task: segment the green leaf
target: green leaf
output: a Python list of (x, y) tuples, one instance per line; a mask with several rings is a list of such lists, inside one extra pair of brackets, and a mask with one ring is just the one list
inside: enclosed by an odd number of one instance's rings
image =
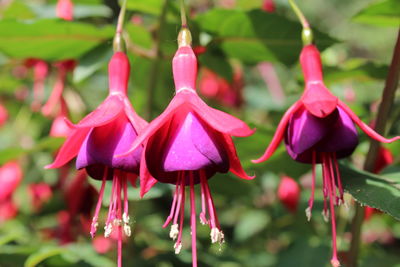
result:
[(381, 1), (374, 3), (370, 5), (353, 17), (353, 20), (357, 22), (375, 25), (378, 26), (391, 26), (396, 27), (400, 26), (400, 1), (396, 0), (384, 0), (386, 1)]
[(83, 56), (79, 61), (78, 65), (75, 69), (73, 75), (73, 82), (78, 83), (89, 77), (104, 66), (105, 66), (110, 59), (112, 55), (112, 47), (108, 43), (104, 43), (94, 49), (88, 53)]
[(30, 255), (27, 259), (24, 265), (24, 267), (32, 267), (39, 266), (37, 265), (48, 258), (58, 255), (62, 254), (62, 253), (67, 250), (65, 248), (57, 247), (42, 247), (40, 250)]
[[(214, 9), (206, 13), (197, 17), (196, 20), (202, 30), (206, 31), (215, 36), (209, 45), (218, 45), (226, 55), (243, 61), (244, 63), (253, 64), (264, 61), (282, 62), (288, 65), (296, 63), (302, 47), (301, 36), (301, 27), (299, 23), (291, 21), (281, 15), (267, 13), (260, 10), (254, 10), (246, 12), (235, 10), (230, 10)], [(322, 50), (333, 44), (336, 41), (327, 35), (316, 30), (314, 30), (315, 39), (318, 47)]]
[(4, 149), (0, 151), (0, 165), (6, 163), (6, 162), (20, 157), (28, 153), (31, 153), (39, 151), (46, 150), (54, 151), (61, 146), (65, 139), (64, 138), (60, 138), (46, 137), (39, 141), (34, 147), (29, 149), (25, 149), (20, 147), (13, 147)]
[(249, 211), (241, 216), (241, 219), (236, 226), (234, 231), (235, 235), (235, 239), (239, 241), (243, 241), (253, 236), (259, 232), (264, 229), (269, 222), (270, 218), (265, 211), (261, 211), (253, 210), (254, 211)]
[(128, 0), (127, 3), (127, 9), (138, 11), (143, 12), (141, 13), (146, 13), (154, 15), (159, 15), (164, 4), (165, 0)]
[(399, 220), (400, 220), (400, 177), (399, 173), (388, 174), (384, 176), (380, 176), (353, 168), (342, 164), (340, 164), (341, 179), (345, 189), (349, 193), (359, 202), (363, 205), (366, 205), (381, 210)]
[[(74, 19), (78, 19), (90, 17), (108, 17), (112, 15), (112, 10), (104, 5), (89, 5), (75, 4), (74, 7), (74, 11), (73, 15)], [(46, 18), (57, 18), (56, 10), (56, 6), (47, 6), (34, 4), (30, 5), (31, 9), (35, 12), (38, 17), (43, 19)]]
[(48, 19), (41, 20), (31, 23), (8, 20), (0, 21), (0, 50), (10, 57), (22, 59), (32, 57), (47, 60), (58, 60), (74, 58), (78, 58), (98, 45), (112, 38), (114, 31), (112, 27), (107, 27), (99, 28), (86, 23), (68, 22), (61, 20), (53, 20)]

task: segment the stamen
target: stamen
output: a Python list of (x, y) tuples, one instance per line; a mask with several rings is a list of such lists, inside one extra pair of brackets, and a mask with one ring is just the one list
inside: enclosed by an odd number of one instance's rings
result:
[(175, 252), (177, 255), (180, 251), (182, 247), (182, 237), (184, 217), (185, 196), (185, 180), (184, 173), (182, 172), (180, 188), (181, 194), (180, 193), (181, 202), (179, 214), (178, 212), (176, 213), (180, 215), (179, 230), (179, 231), (176, 243), (174, 247), (175, 248)]
[(196, 215), (195, 196), (194, 185), (193, 172), (191, 171), (189, 175), (190, 175), (190, 195), (191, 215), (191, 224), (192, 244), (192, 265), (193, 267), (197, 267), (197, 249), (196, 230)]
[(307, 219), (309, 221), (311, 220), (313, 204), (314, 203), (315, 189), (316, 170), (316, 151), (313, 151), (312, 154), (312, 182), (311, 195), (309, 201), (308, 200), (309, 207), (305, 210)]
[(331, 196), (336, 204), (337, 206), (338, 204), (338, 199), (336, 189), (335, 179), (335, 175), (334, 168), (332, 162), (333, 159), (331, 153), (330, 153), (328, 154), (327, 155), (327, 160), (329, 168), (330, 175), (331, 189), (332, 196)]
[(124, 227), (123, 225), (125, 235), (129, 237), (131, 236), (131, 235), (130, 218), (128, 214), (124, 213), (123, 213), (122, 217), (123, 219), (123, 223)]
[(201, 224), (205, 225), (209, 223), (206, 217), (206, 211), (207, 213), (206, 204), (206, 199), (204, 185), (204, 172), (200, 172), (200, 176), (201, 194), (201, 202), (202, 210), (199, 216), (200, 216), (200, 220)]
[(92, 220), (91, 228), (90, 233), (91, 237), (94, 238), (97, 231), (98, 225), (98, 216), (102, 203), (104, 192), (106, 181), (108, 170), (107, 166), (104, 171), (101, 188), (100, 188), (98, 201), (96, 205), (94, 216)]
[(222, 231), (220, 229), (216, 228), (212, 228), (211, 231), (210, 235), (211, 237), (212, 243), (216, 243), (217, 242), (221, 245), (223, 242), (224, 244), (224, 235)]
[(122, 178), (122, 183), (124, 195), (124, 212), (122, 215), (123, 226), (124, 234), (128, 237), (132, 236), (131, 235), (130, 218), (128, 214), (128, 202), (127, 183), (127, 178), (124, 172), (124, 176)]
[(117, 219), (114, 220), (114, 225), (116, 225), (118, 230), (118, 250), (117, 254), (118, 260), (118, 267), (122, 267), (122, 219), (121, 221), (122, 213), (122, 204), (121, 197), (122, 185), (124, 177), (123, 172), (120, 172), (120, 176), (118, 178), (117, 173), (115, 177), (113, 178), (117, 180), (117, 198), (116, 209)]
[(179, 254), (182, 248), (182, 244), (180, 241), (179, 243), (177, 242), (174, 244), (175, 254)]
[(338, 261), (337, 254), (336, 232), (336, 226), (334, 204), (334, 200), (333, 196), (334, 196), (333, 190), (334, 192), (333, 183), (333, 177), (329, 177), (332, 182), (331, 184), (328, 180), (328, 182), (327, 186), (330, 193), (329, 201), (330, 203), (330, 209), (332, 216), (331, 215), (332, 235), (332, 241), (333, 253), (331, 261), (331, 264), (335, 267), (340, 266), (340, 262)]
[(344, 191), (342, 185), (340, 172), (338, 167), (338, 163), (336, 157), (336, 153), (333, 153), (333, 163), (335, 167), (337, 182), (338, 187), (340, 196), (339, 206), (341, 204), (344, 204)]
[(175, 187), (175, 191), (174, 193), (173, 200), (169, 216), (167, 218), (162, 227), (165, 228), (166, 228), (173, 218), (175, 210), (177, 200), (178, 196), (179, 186), (179, 178), (178, 180)]
[(174, 240), (176, 239), (179, 233), (178, 227), (180, 226), (177, 224), (172, 224), (171, 227), (170, 234), (169, 232), (169, 237)]

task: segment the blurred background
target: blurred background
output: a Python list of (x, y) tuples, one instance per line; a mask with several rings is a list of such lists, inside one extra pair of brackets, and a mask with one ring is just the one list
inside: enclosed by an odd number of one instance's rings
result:
[[(62, 119), (65, 115), (75, 123), (101, 103), (108, 94), (107, 64), (112, 54), (112, 42), (119, 6), (117, 0), (73, 0), (73, 17), (68, 17), (57, 8), (57, 1), (23, 0), (0, 0), (0, 267), (32, 266), (116, 266), (116, 241), (102, 237), (102, 226), (96, 238), (90, 239), (89, 229), (100, 183), (75, 170), (74, 160), (64, 168), (45, 171), (44, 166), (52, 162), (68, 131)], [(199, 60), (198, 92), (209, 105), (239, 117), (257, 130), (253, 136), (234, 139), (240, 159), (248, 174), (258, 176), (253, 181), (243, 181), (231, 174), (215, 175), (209, 182), (225, 238), (223, 246), (210, 244), (208, 227), (198, 225), (198, 248), (199, 266), (239, 267), (296, 266), (329, 266), (331, 247), (330, 223), (325, 223), (322, 214), (321, 171), (317, 167), (317, 188), (312, 220), (308, 223), (305, 213), (311, 185), (311, 166), (294, 162), (287, 154), (283, 145), (269, 161), (255, 165), (249, 161), (262, 155), (286, 109), (299, 98), (303, 90), (303, 81), (298, 59), (301, 48), (301, 28), (287, 2), (283, 0), (192, 0), (186, 2), (190, 12), (189, 25), (194, 38), (193, 46)], [(400, 22), (398, 0), (375, 1), (365, 0), (341, 1), (304, 0), (298, 3), (315, 31), (316, 46), (321, 50), (326, 86), (367, 123), (373, 123), (387, 74)], [(131, 61), (129, 96), (136, 111), (147, 120), (153, 119), (165, 109), (174, 94), (171, 66), (171, 60), (177, 48), (176, 39), (180, 27), (179, 2), (175, 0), (128, 0), (128, 11), (125, 25), (128, 55)], [(188, 217), (183, 236), (183, 250), (176, 256), (167, 230), (161, 227), (169, 212), (174, 187), (158, 183), (143, 200), (139, 198), (139, 189), (130, 187), (129, 193), (133, 235), (124, 241), (123, 256), (124, 266), (158, 267), (191, 266), (190, 233)], [(376, 170), (394, 183), (369, 196), (372, 202), (379, 203), (382, 192), (392, 192), (384, 200), (393, 204), (385, 210), (393, 216), (367, 206), (362, 232), (360, 266), (400, 266), (400, 223), (393, 217), (400, 218), (400, 191), (399, 144), (394, 143), (381, 151)], [(337, 209), (337, 221), (339, 255), (344, 267), (351, 238), (350, 223), (354, 214), (354, 198), (346, 193), (346, 204)], [(346, 163), (362, 168), (369, 140), (361, 133), (360, 145)], [(400, 135), (400, 108), (398, 94), (388, 127), (388, 136)], [(352, 175), (343, 174), (342, 179), (349, 193), (357, 193)], [(110, 191), (107, 185), (100, 220), (101, 226), (106, 215)]]

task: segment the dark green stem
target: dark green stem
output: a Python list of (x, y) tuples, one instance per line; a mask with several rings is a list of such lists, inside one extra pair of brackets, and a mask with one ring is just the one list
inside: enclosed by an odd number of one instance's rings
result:
[[(399, 83), (400, 71), (400, 30), (399, 28), (398, 36), (388, 74), (382, 96), (382, 100), (377, 115), (375, 127), (375, 131), (383, 135), (385, 134), (387, 122), (394, 102), (395, 93)], [(352, 238), (349, 253), (349, 258), (348, 267), (358, 267), (358, 257), (360, 248), (362, 224), (364, 217), (364, 208), (356, 202), (356, 209), (351, 228)], [(380, 146), (379, 142), (373, 139), (371, 139), (368, 153), (364, 165), (364, 170), (371, 172), (373, 171)]]
[(150, 71), (147, 95), (146, 119), (151, 120), (152, 116), (154, 101), (154, 95), (155, 89), (157, 85), (158, 79), (159, 74), (160, 76), (160, 67), (161, 61), (163, 57), (161, 47), (161, 36), (164, 30), (164, 27), (166, 23), (166, 16), (169, 3), (169, 0), (165, 0), (162, 10), (161, 14), (158, 21), (158, 29), (155, 36), (155, 43), (154, 47), (155, 53), (155, 58), (152, 64)]

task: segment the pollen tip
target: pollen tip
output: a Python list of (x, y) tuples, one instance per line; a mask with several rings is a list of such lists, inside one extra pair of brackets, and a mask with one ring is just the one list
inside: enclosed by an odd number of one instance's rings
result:
[(182, 248), (182, 244), (180, 241), (178, 244), (178, 242), (174, 244), (175, 254), (179, 254)]
[(211, 242), (214, 243), (218, 242), (220, 244), (224, 243), (224, 235), (222, 231), (215, 227), (211, 229), (211, 233), (210, 234), (211, 238)]
[(312, 215), (311, 208), (309, 207), (308, 206), (305, 210), (306, 215), (308, 223), (309, 222), (310, 222)]
[(325, 222), (329, 222), (329, 211), (327, 210), (323, 210), (322, 213), (323, 218)]
[(171, 225), (170, 235), (169, 233), (170, 238), (174, 240), (178, 237), (179, 232), (178, 228), (179, 226), (178, 224), (175, 224)]
[(104, 227), (105, 232), (104, 233), (104, 237), (108, 238), (111, 234), (113, 229), (112, 230), (112, 225), (113, 224), (109, 223)]

